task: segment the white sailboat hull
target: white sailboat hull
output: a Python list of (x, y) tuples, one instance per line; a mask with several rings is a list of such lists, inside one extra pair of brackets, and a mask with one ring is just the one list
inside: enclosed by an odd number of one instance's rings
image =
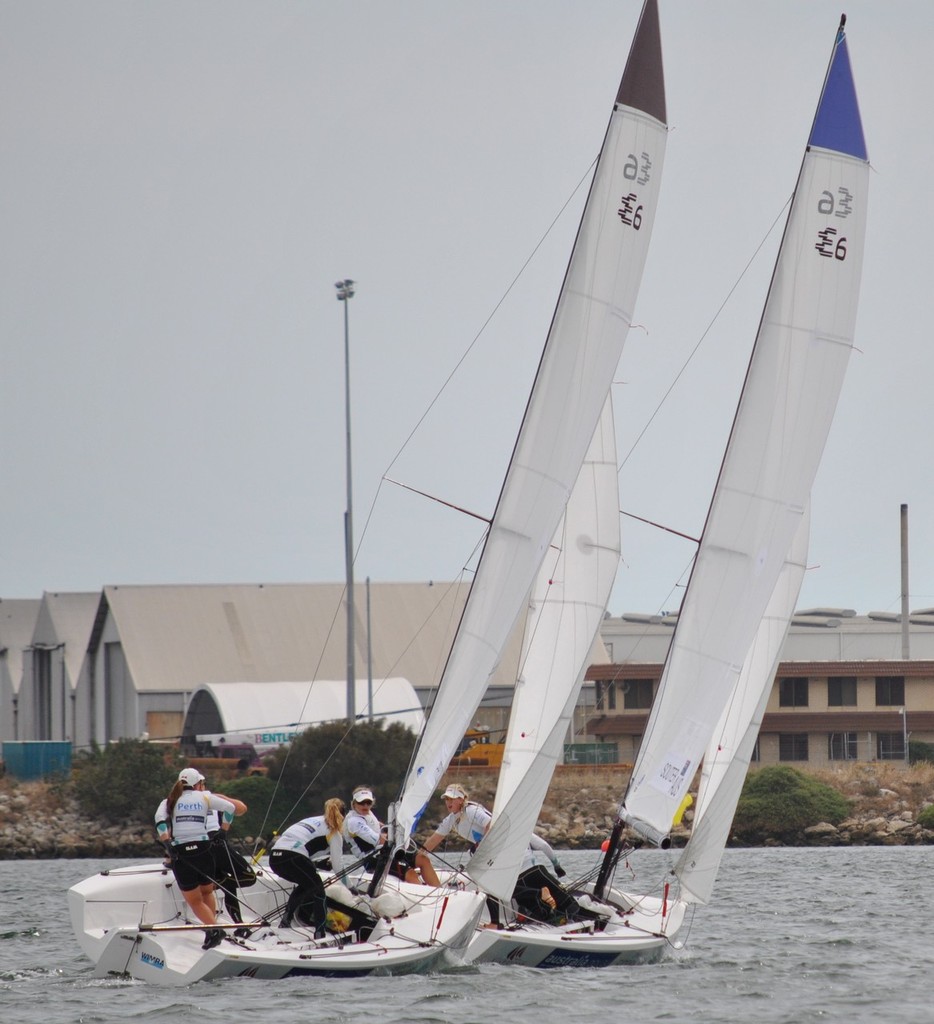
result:
[(686, 905), (679, 901), (663, 901), (654, 897), (632, 896), (614, 890), (606, 907), (615, 911), (602, 930), (596, 930), (592, 922), (555, 925), (526, 923), (498, 929), (481, 927), (471, 941), (464, 958), (467, 963), (499, 963), (541, 968), (570, 967), (593, 968), (656, 962), (673, 946), (684, 919)]
[[(457, 961), (475, 932), (485, 900), (471, 892), (448, 892), (401, 884), (392, 893), (396, 897), (395, 916), (380, 917), (364, 942), (351, 932), (315, 941), (309, 930), (260, 925), (244, 940), (232, 934), (237, 925), (220, 913), (217, 920), (227, 935), (216, 948), (203, 950), (204, 926), (192, 918), (171, 872), (158, 864), (122, 868), (92, 876), (68, 890), (68, 901), (73, 930), (84, 953), (93, 961), (95, 977), (128, 976), (165, 987), (185, 986), (195, 982), (230, 977), (269, 979), (307, 975), (331, 977), (415, 973)], [(267, 869), (260, 870), (256, 884), (240, 893), (246, 920), (276, 920), (292, 886)]]

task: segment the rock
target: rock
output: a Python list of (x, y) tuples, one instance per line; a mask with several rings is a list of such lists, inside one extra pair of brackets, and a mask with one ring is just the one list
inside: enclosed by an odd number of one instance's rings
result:
[(888, 822), (888, 830), (893, 833), (898, 833), (903, 831), (906, 829), (912, 829), (916, 827), (910, 817), (906, 820), (900, 816), (900, 817), (893, 819)]
[(837, 827), (827, 822), (822, 822), (804, 829), (804, 835), (811, 837), (817, 837), (829, 835), (837, 835), (838, 831)]

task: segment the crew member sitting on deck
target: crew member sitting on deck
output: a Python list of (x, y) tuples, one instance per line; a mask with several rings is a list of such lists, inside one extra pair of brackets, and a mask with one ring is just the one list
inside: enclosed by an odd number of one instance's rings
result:
[[(350, 811), (344, 819), (343, 832), (353, 854), (358, 860), (372, 863), (374, 854), (386, 842), (387, 830), (372, 811), (376, 800), (370, 787), (358, 786), (353, 791)], [(398, 850), (394, 856), (390, 872), (400, 879), (417, 884), (424, 881), (416, 869), (414, 857), (405, 850)]]

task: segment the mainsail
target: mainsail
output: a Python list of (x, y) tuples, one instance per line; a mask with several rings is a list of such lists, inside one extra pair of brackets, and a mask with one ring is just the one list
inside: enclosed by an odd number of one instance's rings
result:
[(458, 630), (395, 814), (394, 846), (406, 843), (469, 724), (517, 622), (580, 471), (615, 372), (631, 321), (655, 214), (666, 136), (664, 87), (656, 0), (646, 0), (601, 150), (579, 229), (516, 445)]
[(651, 841), (663, 843), (711, 738), (735, 690), (745, 660), (803, 516), (827, 436), (853, 342), (866, 220), (869, 166), (844, 32), (841, 23), (808, 143), (730, 438), (665, 667), (619, 817)]
[(592, 661), (593, 648), (617, 574), (620, 551), (620, 534), (615, 429), (609, 397), (565, 513), (533, 588), (519, 675), (515, 690), (490, 828), (465, 870), (487, 892), (507, 901), (511, 896), (526, 848), (562, 749), (587, 665)]

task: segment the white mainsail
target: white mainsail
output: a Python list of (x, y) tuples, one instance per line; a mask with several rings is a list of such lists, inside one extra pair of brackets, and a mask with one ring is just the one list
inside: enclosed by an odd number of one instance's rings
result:
[(578, 475), (611, 384), (629, 328), (655, 215), (666, 138), (664, 93), (656, 0), (646, 0), (596, 167), (594, 177), (529, 402), (471, 591), (395, 816), (394, 845), (406, 843), (473, 716), (526, 601)]
[(511, 897), (528, 843), (561, 752), (587, 665), (591, 662), (594, 645), (618, 569), (620, 546), (618, 474), (612, 405), (609, 397), (565, 513), (533, 588), (519, 676), (514, 695), (490, 828), (465, 870), (487, 892), (507, 901)]
[(710, 898), (761, 724), (806, 569), (810, 517), (806, 510), (780, 574), (779, 579), (745, 662), (739, 680), (719, 726), (705, 753), (691, 835), (673, 870), (681, 882), (681, 898), (688, 903), (706, 903)]
[(652, 842), (663, 842), (730, 698), (804, 512), (833, 415), (853, 341), (865, 233), (869, 166), (842, 23), (813, 125), (725, 457), (656, 698), (619, 816)]

